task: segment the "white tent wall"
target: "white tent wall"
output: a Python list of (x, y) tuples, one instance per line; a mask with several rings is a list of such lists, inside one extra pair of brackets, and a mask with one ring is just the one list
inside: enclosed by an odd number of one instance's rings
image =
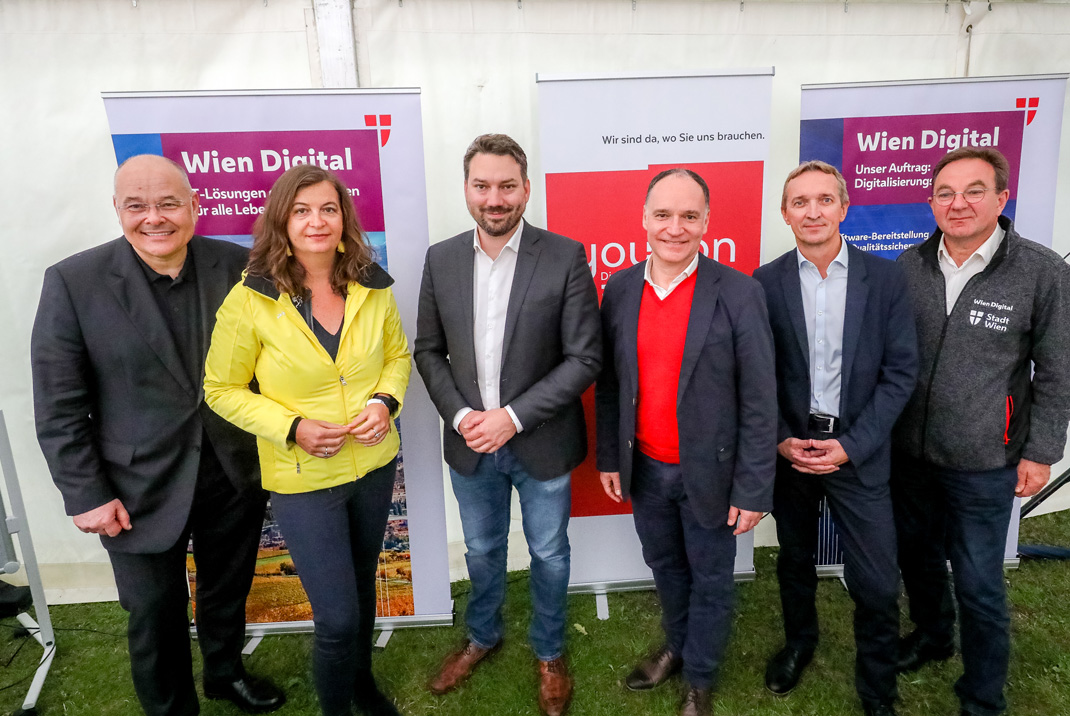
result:
[[(341, 0), (0, 0), (0, 184), (5, 212), (0, 238), (7, 250), (0, 268), (4, 301), (0, 311), (0, 408), (5, 411), (47, 587), (80, 587), (111, 579), (98, 541), (74, 530), (48, 475), (33, 433), (28, 342), (43, 272), (47, 265), (119, 234), (109, 195), (114, 159), (100, 95), (101, 91), (338, 87), (336, 56), (353, 39), (360, 87), (421, 87), (431, 237), (434, 242), (471, 226), (462, 199), (460, 157), (471, 137), (488, 130), (511, 133), (529, 152), (534, 189), (528, 215), (536, 223), (546, 223), (538, 138), (536, 73), (601, 73), (775, 67), (771, 151), (767, 170), (763, 257), (769, 260), (793, 245), (778, 213), (780, 180), (798, 160), (799, 85), (817, 83), (1064, 72), (1070, 67), (1070, 5), (1065, 3), (1001, 2), (953, 2), (814, 2), (617, 0), (355, 0), (351, 8), (352, 32), (333, 23), (316, 28), (316, 11), (338, 13)], [(1070, 248), (1070, 188), (1067, 158), (1070, 145), (1064, 128), (1053, 247), (1064, 254)], [(456, 505), (448, 502), (448, 525), (456, 577), (463, 571)], [(668, 113), (687, 96), (651, 96)], [(511, 565), (523, 565), (523, 538), (516, 531)], [(1070, 508), (1069, 494), (1051, 499), (1052, 507)], [(766, 520), (758, 544), (773, 539)]]

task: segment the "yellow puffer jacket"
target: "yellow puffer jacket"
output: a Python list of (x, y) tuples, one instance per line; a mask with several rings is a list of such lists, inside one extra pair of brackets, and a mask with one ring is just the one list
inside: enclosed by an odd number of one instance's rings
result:
[[(312, 457), (286, 438), (296, 416), (344, 425), (357, 417), (374, 393), (387, 393), (402, 403), (411, 371), (410, 354), (390, 285), (394, 281), (376, 265), (364, 282), (349, 284), (337, 360), (333, 362), (287, 294), (279, 294), (269, 280), (247, 276), (232, 289), (218, 311), (205, 371), (205, 400), (215, 412), (239, 427), (256, 435), (264, 489), (281, 493), (300, 493), (348, 483), (390, 462), (399, 450), (400, 440), (393, 422), (385, 439), (371, 448), (350, 439), (332, 458)], [(254, 376), (259, 384), (259, 395), (248, 388)]]

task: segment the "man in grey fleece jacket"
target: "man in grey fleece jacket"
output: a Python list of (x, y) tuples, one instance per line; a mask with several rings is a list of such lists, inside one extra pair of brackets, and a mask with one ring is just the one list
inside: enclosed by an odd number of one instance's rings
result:
[(893, 433), (892, 492), (898, 538), (899, 561), (916, 630), (900, 643), (900, 672), (952, 656), (955, 614), (945, 561), (950, 558), (961, 620), (960, 636), (964, 673), (955, 686), (963, 714), (989, 716), (1007, 709), (1003, 693), (1009, 658), (1009, 617), (1002, 571), (1006, 538), (1014, 497), (1036, 494), (1049, 480), (1050, 466), (1062, 457), (1070, 411), (1070, 269), (1055, 252), (1018, 235), (1002, 211), (1009, 197), (1007, 160), (997, 150), (968, 147), (948, 153), (934, 166), (931, 205), (939, 229), (925, 242), (904, 252), (899, 260), (906, 271), (914, 299), (920, 363), (918, 384)]

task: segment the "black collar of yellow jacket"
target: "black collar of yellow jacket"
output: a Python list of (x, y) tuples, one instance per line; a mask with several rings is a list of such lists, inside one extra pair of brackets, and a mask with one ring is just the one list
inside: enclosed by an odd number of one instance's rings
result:
[[(360, 285), (372, 290), (389, 288), (394, 282), (393, 278), (377, 264), (373, 263), (368, 268), (364, 277), (356, 282)], [(272, 279), (267, 277), (247, 274), (243, 280), (243, 285), (274, 300), (278, 300), (281, 294), (277, 289)], [(300, 297), (291, 297), (296, 298), (295, 303), (300, 303)]]

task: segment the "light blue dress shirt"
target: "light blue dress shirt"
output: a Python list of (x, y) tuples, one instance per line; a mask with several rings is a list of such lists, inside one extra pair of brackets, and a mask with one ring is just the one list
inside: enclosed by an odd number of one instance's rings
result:
[(797, 251), (802, 298), (807, 331), (811, 389), (810, 411), (825, 413), (839, 418), (841, 386), (841, 370), (844, 320), (846, 303), (848, 268), (848, 252), (846, 242), (841, 239), (841, 249), (828, 267), (827, 276), (823, 280), (817, 266)]

